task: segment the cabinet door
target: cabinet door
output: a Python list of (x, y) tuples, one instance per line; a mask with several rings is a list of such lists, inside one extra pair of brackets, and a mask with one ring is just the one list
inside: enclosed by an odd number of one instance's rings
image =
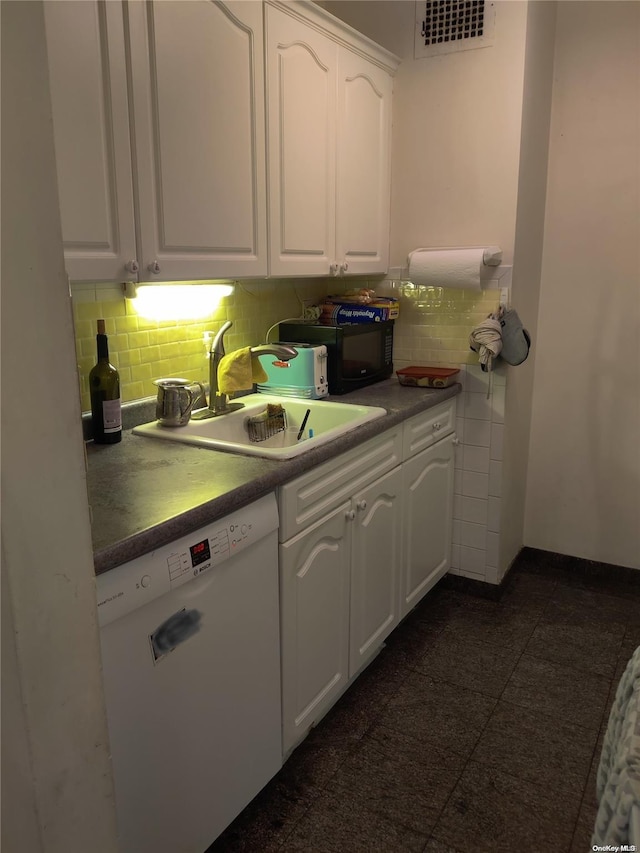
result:
[(45, 2), (44, 7), (62, 230), (67, 273), (73, 281), (103, 281), (132, 279), (136, 276), (127, 273), (126, 264), (136, 258), (131, 151), (130, 144), (123, 14), (121, 2), (65, 2)]
[(322, 717), (345, 689), (348, 679), (350, 543), (352, 525), (346, 517), (351, 505), (347, 501), (322, 521), (280, 546), (283, 719), (283, 747), (285, 755), (305, 736), (309, 728)]
[(389, 74), (373, 63), (341, 47), (339, 58), (338, 79), (337, 180), (336, 257), (343, 274), (384, 273), (388, 270), (390, 201), (390, 157), (392, 80)]
[(453, 434), (405, 462), (402, 467), (403, 475), (403, 491), (405, 498), (403, 514), (403, 533), (402, 537), (404, 550), (401, 604), (401, 618), (413, 608), (424, 595), (448, 571), (450, 560), (453, 508), (454, 442)]
[(278, 9), (266, 6), (267, 107), (269, 178), (270, 269), (271, 275), (328, 275), (335, 260), (335, 154), (337, 45), (315, 29)]
[(354, 497), (353, 504), (356, 514), (353, 544), (351, 592), (350, 675), (357, 673), (398, 623), (398, 597), (401, 561), (401, 505), (402, 471), (398, 466)]
[(129, 16), (139, 222), (141, 249), (140, 280), (174, 280), (267, 275), (263, 43), (262, 5), (254, 0), (227, 2), (165, 0), (129, 3)]

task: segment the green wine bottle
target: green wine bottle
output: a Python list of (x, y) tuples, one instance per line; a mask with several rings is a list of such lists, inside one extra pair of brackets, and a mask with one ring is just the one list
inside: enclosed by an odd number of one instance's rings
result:
[(108, 341), (105, 331), (105, 320), (97, 320), (97, 362), (90, 372), (89, 377), (92, 417), (92, 429), (94, 442), (102, 444), (110, 444), (120, 442), (122, 437), (121, 404), (119, 375), (116, 368), (109, 363)]

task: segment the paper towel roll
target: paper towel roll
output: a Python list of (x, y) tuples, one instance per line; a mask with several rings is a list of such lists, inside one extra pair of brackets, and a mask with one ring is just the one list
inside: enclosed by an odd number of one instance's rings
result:
[(450, 288), (480, 290), (482, 267), (486, 248), (467, 248), (465, 249), (418, 249), (410, 253), (408, 259), (408, 278), (413, 284)]

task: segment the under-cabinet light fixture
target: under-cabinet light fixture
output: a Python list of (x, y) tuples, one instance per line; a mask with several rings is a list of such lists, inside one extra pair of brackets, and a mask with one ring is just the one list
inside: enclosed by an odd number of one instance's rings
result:
[(226, 281), (182, 281), (157, 284), (126, 282), (124, 286), (124, 294), (138, 315), (151, 320), (195, 320), (207, 317), (214, 313), (218, 307), (222, 298), (232, 294), (234, 290), (233, 283)]

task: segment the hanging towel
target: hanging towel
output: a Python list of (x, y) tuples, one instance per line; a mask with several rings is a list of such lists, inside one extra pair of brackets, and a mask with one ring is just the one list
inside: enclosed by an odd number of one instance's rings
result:
[(251, 389), (254, 383), (263, 383), (267, 381), (268, 377), (261, 365), (257, 356), (252, 355), (250, 347), (244, 347), (226, 355), (222, 358), (218, 367), (218, 385), (220, 393), (230, 394)]
[(471, 349), (479, 354), (479, 358), (483, 371), (492, 371), (493, 359), (497, 357), (500, 353), (503, 345), (502, 338), (502, 326), (496, 314), (490, 314), (489, 317), (473, 329), (469, 337), (469, 342)]

